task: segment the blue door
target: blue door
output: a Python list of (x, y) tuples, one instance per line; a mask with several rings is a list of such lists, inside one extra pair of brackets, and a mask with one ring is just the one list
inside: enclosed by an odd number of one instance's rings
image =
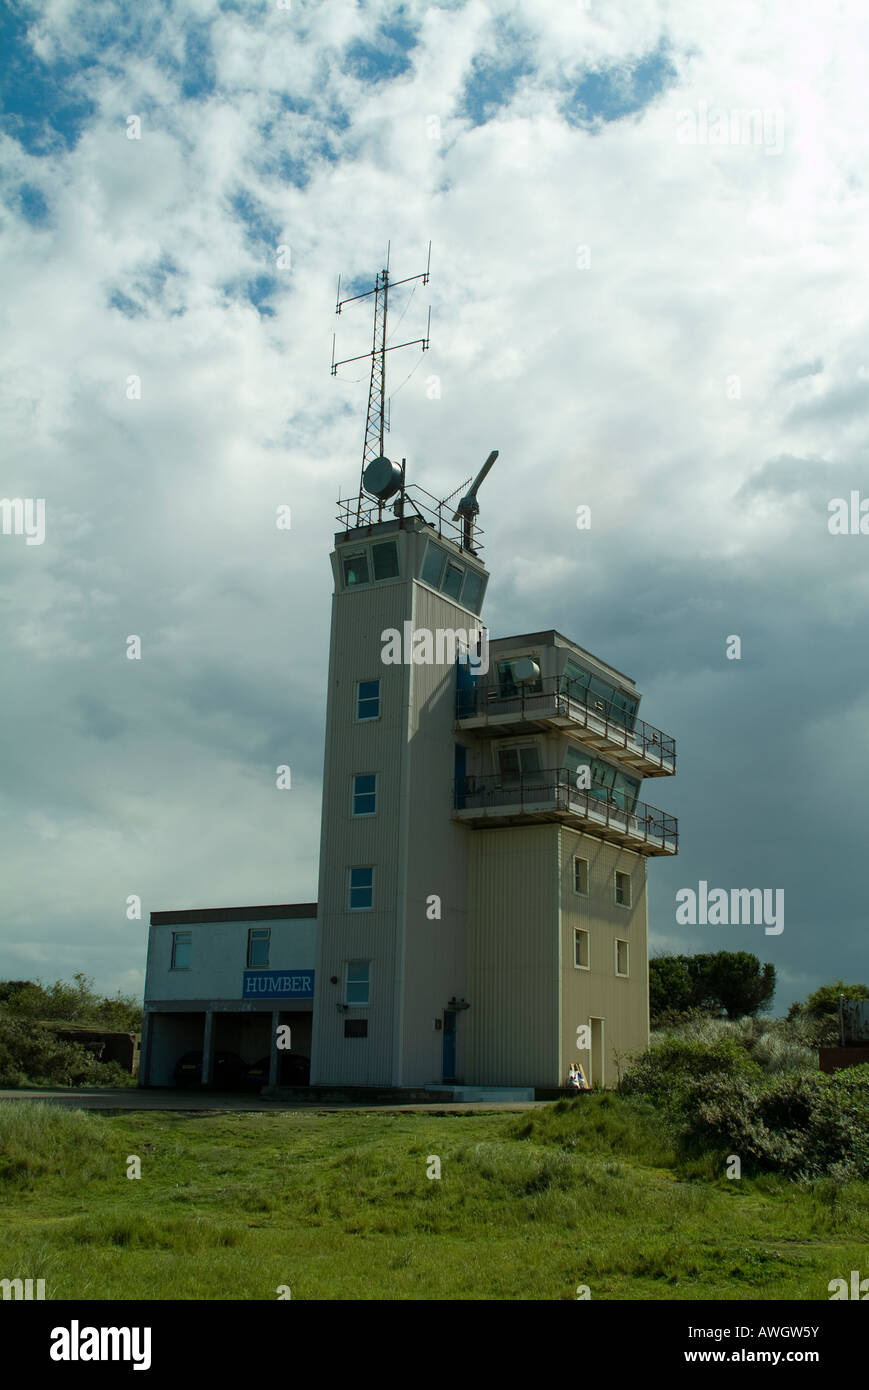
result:
[(456, 1050), (456, 1011), (445, 1010), (443, 1020), (443, 1036), (442, 1053), (443, 1081), (447, 1082), (455, 1079)]
[(467, 750), (462, 744), (455, 744), (454, 768), (455, 786), (455, 809), (461, 809), (465, 807)]
[(457, 719), (469, 717), (476, 713), (477, 705), (477, 681), (468, 662), (457, 662)]

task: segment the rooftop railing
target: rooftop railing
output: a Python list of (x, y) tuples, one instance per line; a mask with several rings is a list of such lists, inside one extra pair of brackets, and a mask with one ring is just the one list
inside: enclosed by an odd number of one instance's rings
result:
[(482, 548), (480, 537), (486, 533), (475, 522), (473, 530), (473, 543), (470, 549), (464, 545), (464, 530), (462, 524), (452, 519), (456, 509), (455, 501), (438, 499), (417, 484), (408, 484), (402, 493), (383, 503), (363, 492), (345, 499), (339, 499), (337, 520), (344, 531), (376, 525), (394, 518), (400, 520), (416, 516), (434, 529), (439, 538), (445, 538), (473, 555), (478, 555)]
[(603, 733), (607, 739), (625, 748), (634, 746), (652, 761), (676, 765), (676, 741), (655, 727), (615, 706), (612, 702), (586, 689), (564, 676), (542, 678), (531, 691), (525, 682), (514, 694), (502, 694), (497, 676), (479, 677), (457, 690), (456, 716), (458, 720), (496, 714), (501, 715), (514, 713), (520, 718), (557, 717), (574, 720)]
[(672, 846), (674, 853), (678, 848), (678, 818), (643, 802), (625, 803), (624, 793), (613, 793), (604, 788), (577, 789), (575, 770), (562, 767), (522, 774), (515, 778), (507, 778), (500, 774), (459, 778), (454, 783), (454, 806), (457, 811), (485, 810), (498, 807), (514, 807), (518, 813), (538, 813), (542, 810), (573, 814), (594, 825), (614, 828), (629, 838), (658, 843), (664, 848)]

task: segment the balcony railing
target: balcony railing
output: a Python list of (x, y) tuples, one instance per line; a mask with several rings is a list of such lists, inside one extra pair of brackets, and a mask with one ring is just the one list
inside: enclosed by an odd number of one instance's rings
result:
[(577, 788), (575, 770), (562, 767), (523, 774), (514, 780), (500, 775), (458, 778), (454, 784), (454, 806), (461, 819), (474, 819), (473, 811), (485, 812), (513, 808), (517, 816), (539, 817), (554, 814), (573, 817), (588, 823), (591, 828), (609, 829), (627, 841), (641, 840), (670, 854), (678, 851), (678, 819), (645, 803), (623, 804), (624, 796), (600, 789), (581, 790)]
[(548, 677), (540, 680), (531, 692), (522, 685), (514, 696), (502, 694), (497, 678), (478, 678), (457, 689), (456, 716), (458, 721), (514, 715), (517, 720), (554, 719), (581, 724), (592, 731), (599, 731), (609, 742), (640, 753), (645, 758), (661, 766), (668, 765), (675, 769), (676, 753), (675, 739), (641, 719), (615, 707), (612, 702), (585, 690), (565, 677)]

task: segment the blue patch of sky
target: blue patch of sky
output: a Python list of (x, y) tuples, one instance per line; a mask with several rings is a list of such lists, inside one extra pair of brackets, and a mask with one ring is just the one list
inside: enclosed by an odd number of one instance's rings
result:
[(273, 294), (277, 287), (276, 276), (262, 273), (245, 280), (241, 280), (224, 283), (221, 288), (227, 299), (236, 300), (243, 296), (255, 308), (261, 317), (276, 317), (276, 312), (267, 301)]
[(108, 300), (109, 307), (117, 310), (126, 317), (132, 319), (144, 316), (144, 308), (120, 290), (114, 290)]
[(170, 276), (178, 275), (178, 268), (169, 256), (165, 253), (141, 274), (137, 282), (137, 286), (146, 296), (156, 299), (161, 297)]
[(274, 309), (266, 303), (276, 289), (277, 283), (276, 278), (271, 275), (261, 274), (245, 282), (245, 291), (247, 298), (257, 309), (261, 316), (276, 316)]
[(37, 57), (27, 39), (28, 15), (7, 6), (0, 6), (0, 123), (7, 134), (18, 140), (29, 154), (42, 155), (57, 149), (74, 147), (86, 123), (94, 114), (96, 107), (86, 96), (75, 92), (75, 78), (96, 63), (94, 59), (63, 60), (49, 65)]
[(631, 63), (618, 64), (584, 73), (567, 94), (560, 108), (569, 125), (579, 127), (597, 127), (643, 110), (678, 77), (670, 58), (668, 44), (662, 39), (656, 49)]
[(24, 182), (20, 187), (18, 192), (19, 202), (22, 214), (29, 223), (36, 226), (44, 224), (48, 217), (48, 205), (42, 191), (34, 185)]
[(246, 239), (257, 246), (266, 245), (275, 248), (280, 240), (280, 229), (260, 203), (246, 190), (241, 190), (230, 199), (230, 205), (234, 213), (244, 226)]
[(381, 23), (371, 40), (355, 39), (346, 47), (344, 69), (361, 80), (374, 83), (391, 80), (409, 71), (412, 65), (408, 55), (418, 43), (417, 30), (406, 20), (406, 6), (400, 5), (388, 22)]
[(181, 90), (184, 98), (190, 100), (201, 98), (213, 94), (216, 84), (216, 67), (211, 42), (209, 25), (205, 23), (192, 23), (185, 33), (184, 50), (184, 60), (181, 72)]
[(472, 126), (481, 126), (493, 119), (499, 110), (510, 104), (520, 79), (533, 73), (534, 67), (528, 52), (529, 36), (516, 31), (503, 22), (495, 22), (496, 55), (480, 54), (474, 56), (457, 108), (459, 117), (470, 120)]

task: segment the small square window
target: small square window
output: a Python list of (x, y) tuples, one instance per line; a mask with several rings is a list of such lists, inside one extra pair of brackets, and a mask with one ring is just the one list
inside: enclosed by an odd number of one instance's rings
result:
[(576, 856), (573, 861), (574, 877), (574, 892), (583, 896), (588, 896), (589, 872), (589, 860)]
[(632, 905), (631, 878), (629, 874), (615, 871), (615, 899), (616, 903), (625, 907), (629, 907)]
[(354, 775), (353, 784), (353, 791), (352, 814), (355, 818), (374, 815), (376, 811), (376, 774)]
[(357, 721), (364, 721), (379, 718), (380, 710), (380, 700), (379, 679), (370, 681), (359, 681), (357, 688)]
[(350, 910), (364, 910), (371, 909), (373, 904), (373, 867), (360, 867), (350, 869), (349, 906)]
[(270, 928), (250, 928), (248, 934), (248, 941), (247, 964), (249, 968), (268, 967), (269, 963), (270, 935)]
[(574, 934), (574, 963), (576, 968), (589, 969), (589, 931), (582, 929), (575, 929)]
[(369, 1005), (370, 975), (370, 962), (364, 961), (350, 961), (347, 963), (345, 989), (345, 1003), (349, 1005)]
[(344, 1019), (344, 1038), (367, 1038), (368, 1034), (368, 1019)]
[(189, 969), (191, 965), (192, 945), (192, 931), (181, 931), (172, 933), (172, 944), (171, 969)]
[(345, 588), (368, 584), (369, 580), (368, 560), (366, 552), (362, 551), (343, 557), (344, 580)]
[(396, 577), (399, 573), (397, 542), (391, 541), (373, 545), (372, 550), (374, 577), (375, 581)]
[(622, 940), (616, 940), (615, 944), (616, 952), (616, 975), (626, 977), (629, 975), (629, 942)]

